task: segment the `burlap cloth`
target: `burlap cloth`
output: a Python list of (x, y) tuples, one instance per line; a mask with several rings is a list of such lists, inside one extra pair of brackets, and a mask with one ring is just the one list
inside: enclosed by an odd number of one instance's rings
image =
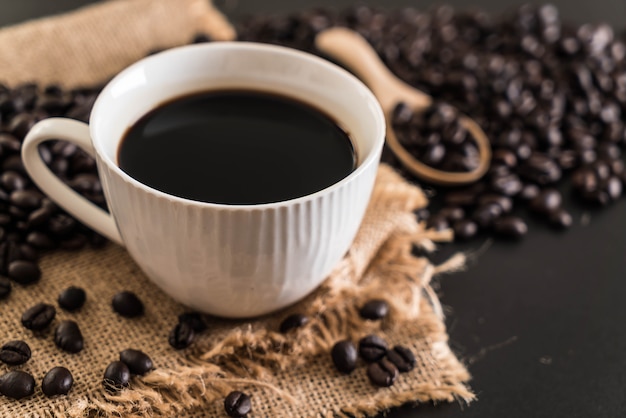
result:
[[(465, 384), (470, 375), (449, 348), (439, 303), (429, 284), (433, 275), (462, 267), (464, 256), (454, 257), (442, 266), (432, 266), (427, 259), (411, 256), (412, 244), (433, 250), (433, 242), (452, 238), (449, 232), (426, 231), (411, 212), (428, 204), (422, 191), (382, 164), (365, 220), (348, 255), (314, 294), (285, 311), (251, 321), (231, 321), (208, 317), (209, 327), (188, 350), (176, 351), (167, 344), (168, 333), (185, 309), (149, 282), (123, 249), (110, 243), (105, 249), (50, 253), (42, 261), (43, 278), (36, 286), (16, 288), (8, 300), (0, 301), (0, 333), (2, 340), (25, 339), (32, 348), (32, 360), (17, 368), (31, 372), (39, 383), (49, 368), (60, 365), (69, 368), (76, 379), (70, 395), (52, 399), (44, 397), (39, 385), (34, 396), (17, 402), (0, 396), (0, 417), (166, 416), (224, 417), (223, 397), (235, 387), (252, 395), (253, 417), (321, 417), (370, 415), (405, 402), (471, 400), (475, 397)], [(235, 34), (227, 21), (204, 0), (117, 0), (68, 14), (0, 30), (0, 79), (12, 85), (25, 81), (54, 82), (70, 86), (102, 82), (152, 49), (187, 43), (196, 32), (204, 31), (216, 39), (232, 39)], [(391, 344), (408, 345), (416, 354), (418, 364), (413, 371), (401, 375), (391, 388), (376, 388), (368, 381), (363, 363), (349, 376), (336, 372), (328, 352), (336, 340), (349, 338), (355, 341), (369, 333), (378, 333)], [(85, 350), (73, 355), (61, 352), (54, 345), (51, 333), (37, 337), (19, 324), (22, 311), (40, 301), (54, 303), (59, 292), (72, 284), (87, 290), (87, 304), (77, 313), (58, 312), (56, 321), (70, 318), (78, 321), (85, 338)], [(151, 356), (157, 369), (142, 378), (133, 377), (130, 388), (114, 396), (104, 391), (101, 384), (104, 368), (126, 348), (141, 349)], [(132, 321), (113, 314), (110, 305), (112, 295), (123, 289), (135, 291), (146, 304), (146, 315)], [(371, 297), (388, 299), (392, 308), (389, 316), (382, 322), (361, 320), (356, 308)], [(276, 332), (280, 321), (291, 312), (301, 312), (312, 317), (308, 325), (286, 336)], [(10, 368), (2, 364), (0, 374)]]

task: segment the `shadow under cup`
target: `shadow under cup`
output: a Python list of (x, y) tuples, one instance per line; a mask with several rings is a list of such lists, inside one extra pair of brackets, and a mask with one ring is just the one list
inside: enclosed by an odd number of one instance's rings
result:
[[(347, 252), (359, 228), (371, 194), (384, 139), (384, 115), (372, 93), (356, 78), (338, 67), (312, 55), (286, 48), (259, 44), (226, 42), (177, 48), (147, 58), (133, 65), (114, 78), (97, 99), (90, 121), (90, 132), (106, 199), (125, 247), (150, 279), (175, 299), (192, 308), (215, 315), (231, 317), (249, 317), (267, 313), (296, 302), (317, 287)], [(175, 197), (145, 186), (123, 172), (117, 165), (118, 146), (128, 128), (144, 115), (162, 103), (180, 96), (217, 89), (230, 89), (264, 91), (300, 100), (331, 115), (349, 134), (354, 143), (358, 163), (354, 171), (345, 178), (324, 190), (303, 197), (282, 202), (254, 205), (234, 205), (203, 203)]]

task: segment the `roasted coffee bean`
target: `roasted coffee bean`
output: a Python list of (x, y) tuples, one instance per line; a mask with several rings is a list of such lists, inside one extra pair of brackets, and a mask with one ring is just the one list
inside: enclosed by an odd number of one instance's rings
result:
[(402, 346), (395, 346), (393, 349), (388, 351), (386, 355), (388, 360), (396, 366), (399, 372), (403, 373), (411, 370), (415, 367), (416, 359), (412, 351), (406, 347)]
[(75, 286), (71, 286), (62, 291), (59, 296), (57, 301), (60, 307), (67, 311), (73, 312), (81, 308), (84, 304), (86, 300), (86, 294), (84, 289)]
[(589, 203), (601, 206), (605, 206), (610, 203), (611, 199), (609, 195), (606, 191), (600, 190), (596, 190), (588, 192), (582, 192), (581, 195), (585, 201)]
[(570, 213), (563, 209), (559, 208), (549, 212), (548, 217), (551, 225), (561, 228), (568, 228), (573, 224), (573, 219)]
[(42, 207), (30, 213), (28, 217), (28, 227), (31, 229), (40, 227), (48, 222), (52, 215), (52, 212), (47, 208)]
[(57, 366), (47, 372), (42, 381), (42, 392), (49, 397), (61, 395), (67, 395), (71, 389), (74, 381), (71, 373), (66, 367)]
[(229, 417), (238, 418), (244, 417), (251, 412), (251, 401), (250, 397), (246, 394), (242, 392), (238, 391), (231, 391), (226, 397), (224, 401), (224, 407), (225, 411)]
[(143, 352), (139, 350), (131, 349), (127, 349), (120, 352), (120, 361), (126, 364), (131, 374), (138, 375), (143, 375), (147, 373), (153, 369), (153, 364), (152, 360), (148, 355)]
[(548, 213), (557, 209), (561, 207), (562, 199), (560, 192), (555, 189), (545, 189), (534, 199), (530, 202), (530, 207), (533, 211), (541, 213)]
[(389, 312), (389, 305), (386, 300), (378, 299), (374, 299), (367, 302), (360, 308), (359, 313), (362, 318), (372, 320), (378, 320), (386, 317)]
[(204, 331), (208, 328), (206, 323), (201, 313), (195, 312), (189, 312), (178, 315), (179, 322), (187, 322), (192, 328), (195, 333), (199, 333)]
[(584, 193), (592, 192), (597, 189), (598, 185), (598, 180), (595, 173), (591, 168), (587, 167), (583, 167), (578, 170), (573, 174), (572, 179), (573, 184), (576, 189)]
[(18, 400), (33, 395), (35, 387), (35, 381), (32, 375), (26, 372), (19, 370), (15, 370), (9, 372), (2, 376), (0, 376), (0, 394), (10, 398)]
[(490, 226), (494, 220), (498, 218), (503, 212), (501, 206), (495, 203), (489, 203), (478, 207), (473, 213), (472, 218), (478, 225), (484, 228)]
[(0, 277), (0, 300), (2, 300), (8, 298), (12, 290), (12, 286), (9, 280), (3, 277)]
[(514, 216), (504, 216), (494, 221), (493, 226), (495, 232), (498, 235), (509, 238), (520, 238), (528, 233), (528, 228), (525, 222), (521, 218)]
[(290, 315), (283, 320), (280, 325), (279, 330), (282, 333), (286, 333), (294, 329), (302, 327), (309, 322), (309, 318), (302, 314), (297, 313)]
[(430, 211), (426, 208), (422, 208), (415, 211), (414, 212), (417, 221), (422, 221), (427, 220), (430, 216)]
[(107, 391), (115, 393), (121, 390), (129, 385), (130, 375), (130, 371), (126, 364), (120, 361), (112, 361), (107, 367), (104, 372), (103, 385)]
[(383, 358), (378, 361), (369, 365), (367, 369), (367, 373), (368, 377), (373, 384), (377, 386), (384, 387), (388, 387), (393, 385), (398, 375), (398, 369), (391, 361), (386, 358)]
[(25, 285), (31, 284), (39, 281), (41, 276), (41, 272), (39, 268), (35, 262), (26, 260), (16, 260), (9, 263), (8, 268), (8, 276), (16, 282), (20, 284)]
[(83, 349), (84, 341), (82, 334), (78, 325), (75, 321), (69, 320), (64, 320), (59, 323), (55, 330), (54, 341), (57, 347), (69, 353), (78, 353)]
[(52, 217), (48, 223), (48, 230), (53, 236), (58, 237), (66, 237), (74, 231), (77, 226), (77, 222), (69, 216), (64, 214), (57, 214)]
[(554, 183), (561, 179), (562, 173), (560, 168), (554, 160), (543, 154), (536, 152), (529, 157), (520, 168), (521, 175), (525, 178), (540, 185), (545, 185)]
[(491, 183), (491, 187), (494, 192), (507, 196), (514, 196), (518, 194), (522, 189), (523, 185), (518, 176), (514, 174), (507, 174), (507, 175), (495, 177)]
[(615, 176), (611, 176), (599, 185), (603, 191), (604, 190), (613, 201), (617, 200), (622, 194), (623, 189), (621, 180)]
[(454, 222), (463, 219), (465, 216), (465, 212), (462, 207), (452, 206), (446, 206), (439, 210), (438, 213), (439, 216), (443, 216), (448, 222)]
[(507, 149), (499, 149), (494, 151), (492, 157), (492, 163), (499, 163), (503, 164), (511, 169), (517, 165), (517, 156), (511, 151)]
[(38, 192), (31, 190), (14, 190), (10, 195), (10, 202), (17, 207), (26, 210), (30, 210), (38, 208), (41, 204), (43, 196)]
[(24, 190), (28, 183), (25, 177), (19, 173), (14, 171), (5, 171), (0, 177), (0, 183), (5, 190), (9, 192), (13, 192), (19, 190)]
[(34, 231), (29, 233), (26, 237), (26, 242), (34, 247), (38, 249), (51, 249), (56, 247), (57, 243), (45, 233), (38, 231)]
[(503, 214), (504, 213), (509, 213), (513, 208), (513, 202), (511, 198), (504, 196), (496, 194), (486, 194), (481, 196), (478, 200), (478, 204), (482, 206), (491, 204), (495, 204), (499, 206)]
[(519, 194), (519, 197), (527, 201), (532, 200), (538, 196), (540, 192), (540, 188), (537, 186), (533, 184), (528, 184), (524, 186)]
[(11, 365), (20, 365), (26, 363), (31, 357), (31, 351), (29, 346), (26, 342), (19, 340), (14, 340), (6, 343), (1, 347), (0, 352), (0, 360), (6, 364)]
[(369, 362), (373, 362), (378, 360), (386, 354), (388, 347), (387, 343), (381, 338), (375, 335), (369, 335), (359, 340), (359, 354), (365, 361)]
[(21, 323), (26, 328), (35, 331), (40, 331), (48, 327), (56, 315), (56, 311), (53, 305), (42, 303), (38, 303), (25, 311), (21, 318)]
[(478, 225), (472, 220), (465, 219), (455, 223), (453, 228), (454, 230), (455, 238), (458, 238), (462, 240), (467, 240), (473, 238), (477, 234), (478, 230)]
[(464, 190), (462, 191), (455, 191), (447, 193), (444, 197), (444, 204), (451, 206), (463, 206), (461, 207), (470, 206), (475, 204), (476, 198), (476, 193), (471, 190)]
[(184, 349), (190, 346), (196, 336), (191, 325), (187, 322), (179, 322), (170, 332), (168, 339), (169, 345), (176, 349)]
[(127, 291), (122, 291), (116, 294), (115, 294), (112, 300), (112, 306), (114, 311), (120, 315), (124, 317), (131, 318), (137, 317), (143, 315), (144, 311), (144, 306), (142, 302), (133, 292)]
[(337, 370), (342, 373), (349, 374), (356, 368), (357, 360), (357, 350), (354, 344), (348, 340), (343, 340), (335, 343), (331, 351), (332, 360)]
[(433, 229), (437, 231), (441, 231), (449, 228), (449, 224), (445, 216), (441, 216), (440, 214), (436, 214), (436, 215), (431, 216), (428, 220), (426, 224), (427, 229)]

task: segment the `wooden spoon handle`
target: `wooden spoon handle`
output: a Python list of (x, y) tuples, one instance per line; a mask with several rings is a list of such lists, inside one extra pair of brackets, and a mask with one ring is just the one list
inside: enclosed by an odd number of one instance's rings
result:
[(344, 65), (354, 72), (371, 88), (385, 112), (389, 113), (398, 102), (402, 101), (409, 105), (414, 111), (419, 112), (429, 107), (432, 102), (432, 98), (400, 80), (392, 74), (380, 59), (375, 51), (367, 41), (360, 34), (345, 28), (338, 27), (324, 30), (316, 36), (315, 44), (318, 50)]

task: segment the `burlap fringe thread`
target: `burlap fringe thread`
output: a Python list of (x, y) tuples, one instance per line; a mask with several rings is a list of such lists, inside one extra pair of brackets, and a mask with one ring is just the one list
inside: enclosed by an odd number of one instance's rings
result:
[[(435, 241), (446, 241), (452, 238), (451, 232), (427, 230), (410, 213), (388, 220), (377, 219), (383, 227), (357, 237), (354, 248), (316, 292), (291, 309), (311, 316), (309, 324), (294, 335), (285, 336), (266, 327), (255, 328), (253, 323), (237, 328), (219, 342), (211, 344), (206, 338), (196, 346), (175, 370), (158, 369), (134, 382), (132, 388), (117, 395), (96, 392), (76, 403), (63, 414), (70, 417), (105, 416), (136, 417), (161, 416), (177, 416), (223, 399), (231, 390), (244, 388), (268, 391), (285, 402), (297, 402), (290, 394), (275, 385), (276, 373), (305, 365), (317, 356), (327, 355), (333, 344), (340, 339), (357, 340), (380, 326), (361, 319), (356, 308), (365, 300), (384, 294), (391, 307), (390, 315), (382, 324), (383, 333), (392, 333), (400, 327), (413, 327), (422, 337), (424, 349), (439, 359), (453, 362), (442, 367), (448, 373), (440, 382), (425, 382), (412, 390), (373, 396), (361, 403), (320, 414), (325, 417), (348, 417), (371, 416), (385, 409), (407, 402), (445, 401), (462, 400), (469, 403), (475, 396), (462, 382), (469, 380), (468, 372), (449, 352), (446, 339), (438, 300), (430, 285), (433, 276), (462, 269), (465, 263), (465, 255), (458, 254), (442, 265), (434, 266), (425, 258), (416, 258), (411, 253), (412, 245), (433, 249)], [(427, 202), (420, 190), (405, 183), (389, 167), (381, 166), (378, 180), (397, 190), (402, 199), (393, 196), (393, 191), (377, 189), (377, 193), (386, 193), (385, 201), (406, 205), (405, 210), (423, 207)], [(360, 246), (358, 240), (373, 240), (374, 245)], [(366, 215), (373, 221), (378, 215), (370, 212)]]

